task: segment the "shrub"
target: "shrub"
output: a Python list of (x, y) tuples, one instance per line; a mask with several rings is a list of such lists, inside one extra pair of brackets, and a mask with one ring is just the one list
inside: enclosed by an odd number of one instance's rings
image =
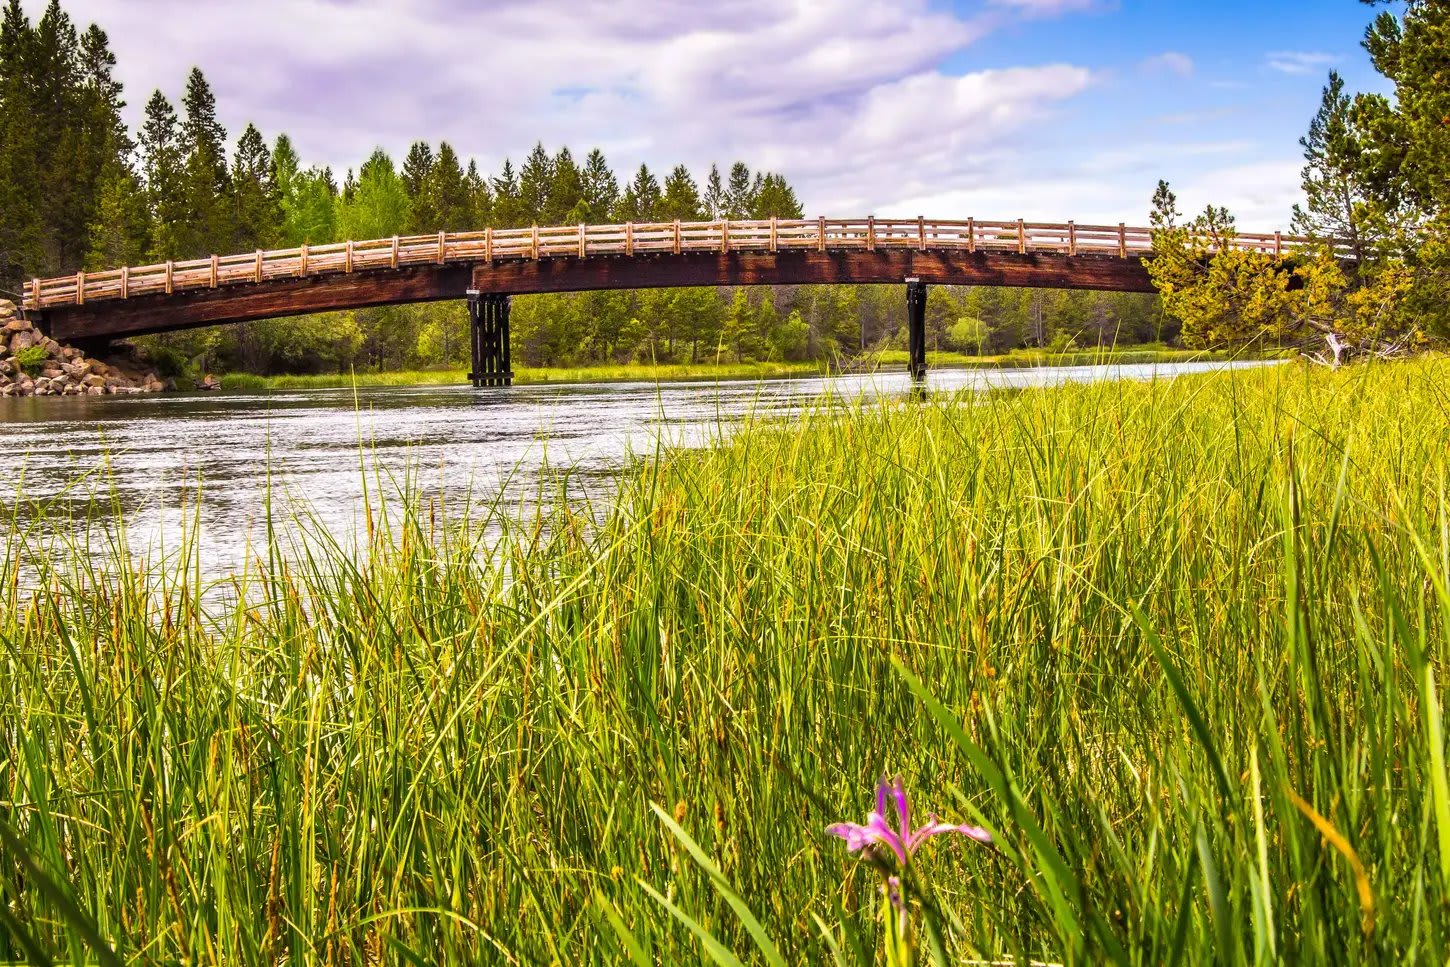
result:
[(47, 350), (42, 346), (31, 346), (17, 352), (14, 357), (15, 363), (23, 372), (32, 377), (39, 374), (49, 356)]

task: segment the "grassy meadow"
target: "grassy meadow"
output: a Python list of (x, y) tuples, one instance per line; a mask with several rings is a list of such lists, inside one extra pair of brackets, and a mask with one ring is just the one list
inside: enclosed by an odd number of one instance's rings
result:
[(1427, 360), (1330, 372), (1297, 365), (1163, 381), (826, 406), (788, 424), (751, 423), (710, 449), (649, 455), (607, 508), (561, 506), (522, 521), (495, 507), (448, 526), (449, 510), (398, 494), (379, 498), (365, 555), (295, 537), (308, 522), (274, 511), (274, 540), (243, 574), (200, 575), (194, 544), (152, 561), (131, 558), (118, 537), (103, 565), (78, 553), (27, 591), (20, 566), (46, 554), (12, 529), (0, 574), (0, 893), (0, 959), (104, 962), (614, 964), (879, 963), (878, 878), (823, 827), (865, 818), (879, 777), (901, 775), (918, 811), (989, 827), (994, 846), (943, 836), (919, 855), (917, 917), (953, 963), (1444, 963), (1450, 955), (1450, 795), (1443, 722), (1450, 601), (1450, 362)]

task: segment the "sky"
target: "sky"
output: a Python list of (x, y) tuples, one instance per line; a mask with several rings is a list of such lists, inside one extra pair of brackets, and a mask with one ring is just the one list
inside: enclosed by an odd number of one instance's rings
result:
[[(1286, 228), (1299, 192), (1300, 146), (1330, 68), (1342, 72), (1351, 90), (1385, 90), (1358, 42), (1375, 11), (1352, 0), (632, 0), (62, 0), (79, 23), (98, 22), (111, 36), (134, 125), (151, 91), (159, 88), (178, 104), (188, 69), (200, 65), (216, 90), (220, 117), (234, 138), (251, 121), (270, 138), (286, 131), (307, 163), (332, 165), (340, 176), (381, 145), (399, 161), (413, 140), (447, 141), (490, 173), (541, 141), (551, 152), (567, 144), (578, 158), (597, 145), (621, 175), (644, 161), (660, 176), (683, 161), (702, 183), (712, 161), (725, 168), (734, 160), (781, 172), (795, 187), (808, 216), (889, 216), (1143, 223), (1157, 179), (1169, 179), (1187, 211), (1212, 203), (1231, 207), (1245, 231)], [(43, 0), (27, 0), (36, 17)]]

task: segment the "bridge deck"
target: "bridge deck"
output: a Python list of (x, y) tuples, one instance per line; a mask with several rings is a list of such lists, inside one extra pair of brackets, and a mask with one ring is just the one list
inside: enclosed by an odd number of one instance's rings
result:
[[(40, 315), (57, 339), (127, 335), (328, 310), (462, 297), (469, 288), (511, 294), (608, 288), (725, 284), (799, 284), (813, 282), (899, 282), (911, 275), (935, 282), (1151, 291), (1141, 260), (1152, 251), (1152, 230), (1137, 227), (964, 220), (821, 218), (540, 227), (356, 241), (155, 264), (32, 281), (23, 306)], [(1240, 234), (1233, 243), (1240, 248), (1282, 255), (1308, 242), (1295, 236)]]

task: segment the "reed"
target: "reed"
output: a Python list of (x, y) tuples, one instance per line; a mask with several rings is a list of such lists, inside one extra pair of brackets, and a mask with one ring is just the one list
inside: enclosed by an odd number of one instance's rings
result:
[(836, 400), (790, 423), (747, 422), (707, 449), (646, 455), (607, 507), (555, 499), (537, 516), (429, 504), (405, 483), (374, 506), (359, 547), (328, 537), (300, 511), (272, 511), (271, 539), (237, 575), (201, 574), (195, 532), (166, 554), (137, 559), (114, 530), (109, 548), (49, 546), (12, 526), (0, 575), (0, 834), (0, 959), (264, 963), (646, 963), (875, 962), (877, 882), (823, 827), (855, 818), (881, 775), (901, 775), (918, 802), (992, 831), (994, 847), (937, 843), (918, 870), (952, 962), (1444, 962), (1450, 951), (1450, 796), (1443, 727), (1446, 628), (1450, 625), (1450, 363), (1432, 360), (1330, 372), (1291, 366), (1164, 381), (852, 404)]

